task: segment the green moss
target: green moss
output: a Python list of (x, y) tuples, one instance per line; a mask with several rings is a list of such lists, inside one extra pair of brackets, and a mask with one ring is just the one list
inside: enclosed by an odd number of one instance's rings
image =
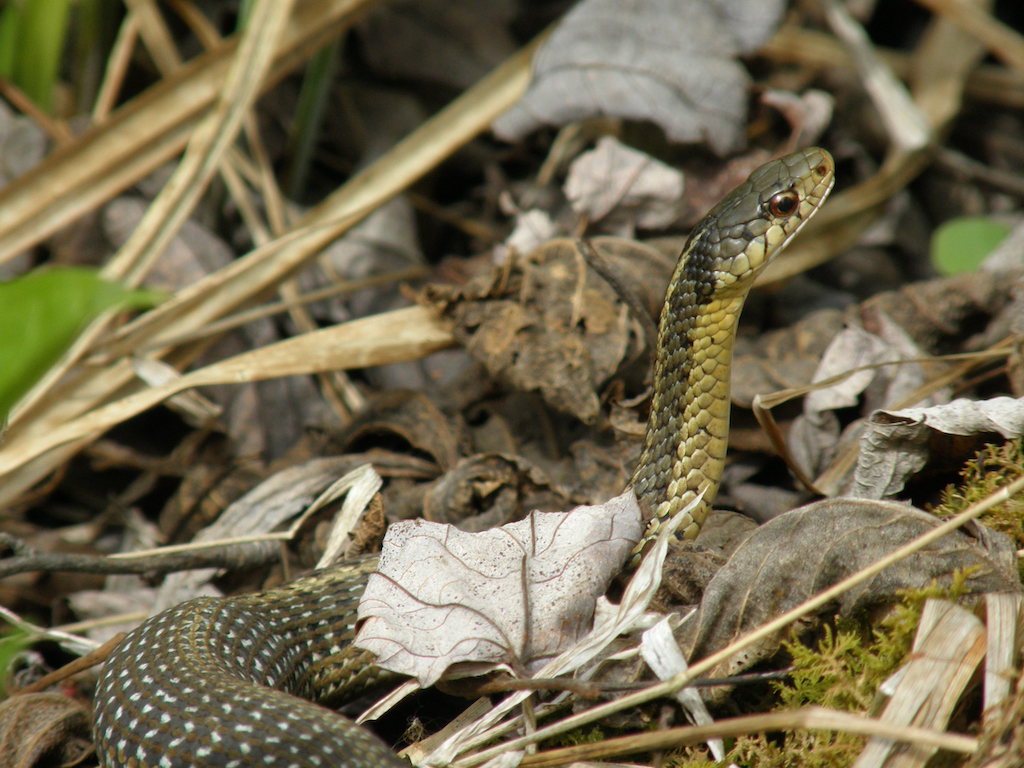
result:
[[(968, 461), (961, 472), (961, 482), (956, 485), (949, 485), (942, 494), (940, 503), (930, 511), (941, 517), (951, 517), (1017, 479), (1024, 473), (1024, 441), (1016, 439), (1004, 443), (986, 445), (972, 460)], [(1018, 548), (1024, 547), (1024, 493), (986, 512), (980, 517), (985, 525), (1010, 536)]]
[(543, 745), (545, 749), (574, 746), (599, 742), (609, 738), (613, 735), (596, 725), (588, 727), (584, 726), (553, 737), (545, 741)]
[[(902, 593), (900, 601), (875, 626), (847, 619), (837, 619), (834, 627), (826, 625), (817, 640), (784, 642), (783, 646), (791, 656), (793, 669), (787, 681), (773, 684), (779, 702), (776, 711), (815, 705), (841, 711), (872, 714), (876, 706), (878, 688), (905, 660), (911, 648), (925, 601), (930, 598), (956, 599), (966, 593), (966, 575), (958, 571), (948, 587), (932, 586)], [(837, 731), (799, 731), (739, 737), (732, 745), (726, 760), (748, 768), (841, 768), (852, 764), (863, 748), (866, 738)], [(708, 764), (706, 753), (686, 749), (671, 765), (675, 768), (703, 768)]]

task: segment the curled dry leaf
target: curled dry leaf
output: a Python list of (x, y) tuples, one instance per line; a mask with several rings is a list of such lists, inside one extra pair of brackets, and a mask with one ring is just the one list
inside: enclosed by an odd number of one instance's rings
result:
[(983, 401), (959, 399), (943, 405), (892, 411), (878, 410), (868, 420), (862, 440), (855, 476), (854, 495), (866, 498), (884, 498), (898, 493), (910, 477), (925, 466), (931, 453), (939, 448), (940, 443), (953, 441), (956, 436), (998, 434), (1007, 440), (1024, 435), (1024, 400), (1008, 397), (999, 397)]
[(91, 752), (90, 719), (86, 708), (79, 702), (63, 694), (51, 693), (37, 693), (12, 697), (0, 703), (0, 765), (11, 768), (30, 768), (53, 765), (70, 766), (79, 764)]
[[(758, 528), (708, 584), (695, 621), (684, 624), (681, 642), (692, 662), (713, 653), (743, 635), (941, 524), (937, 518), (913, 507), (892, 502), (851, 499), (828, 499), (788, 512)], [(897, 591), (927, 586), (933, 579), (946, 580), (955, 569), (970, 569), (966, 587), (975, 593), (1019, 591), (1013, 545), (1001, 534), (990, 532), (991, 549), (959, 530), (883, 571), (880, 575), (844, 594), (837, 609), (844, 614), (896, 598)], [(724, 662), (710, 676), (732, 675), (775, 653), (780, 636), (769, 638)]]
[(574, 642), (590, 629), (595, 604), (641, 535), (641, 515), (631, 491), (596, 507), (579, 507), (567, 513), (533, 513), (524, 520), (481, 533), (467, 533), (446, 525), (414, 520), (393, 525), (386, 536), (378, 573), (371, 576), (360, 605), (359, 618), (365, 621), (354, 644), (375, 654), (380, 667), (417, 677), (422, 686), (433, 685), (452, 664), (463, 662), (501, 663), (525, 671)]
[(589, 269), (572, 240), (560, 239), (546, 243), (510, 268), (506, 267), (478, 277), (459, 289), (436, 285), (426, 288), (423, 300), (440, 305), (444, 314), (455, 321), (454, 335), (496, 378), (504, 379), (523, 391), (539, 391), (549, 404), (590, 424), (599, 416), (600, 404), (597, 389), (614, 374), (630, 350), (635, 327), (628, 311), (605, 280)]
[(524, 508), (565, 509), (566, 496), (556, 491), (542, 469), (520, 456), (488, 453), (482, 453), (464, 459), (429, 487), (423, 497), (423, 517), (432, 522), (454, 524), (464, 531), (479, 531), (507, 523), (520, 517)]
[(785, 4), (777, 0), (642, 0), (625, 4), (615, 0), (586, 0), (573, 7), (533, 59), (533, 80), (524, 99), (493, 123), (498, 135), (515, 140), (543, 124), (559, 125), (594, 116), (611, 116), (656, 122), (672, 140), (683, 142), (705, 141), (720, 155), (741, 147), (749, 77), (734, 57), (759, 47), (774, 33)]
[(385, 445), (393, 444), (395, 440), (403, 441), (417, 451), (430, 457), (442, 471), (447, 471), (457, 463), (460, 454), (459, 443), (461, 436), (449, 420), (431, 400), (419, 393), (406, 390), (392, 390), (375, 397), (366, 409), (348, 425), (340, 439), (341, 450), (348, 452), (374, 444), (375, 438), (382, 437)]
[(646, 154), (623, 144), (612, 137), (601, 137), (594, 149), (579, 156), (570, 166), (564, 189), (573, 210), (584, 215), (592, 222), (602, 222), (604, 230), (615, 230), (625, 236), (631, 235), (635, 227), (663, 230), (681, 217), (685, 207), (683, 202), (684, 180), (682, 173)]
[[(806, 475), (815, 476), (825, 469), (836, 455), (842, 429), (836, 411), (860, 405), (864, 414), (892, 402), (897, 402), (922, 385), (926, 378), (924, 369), (917, 362), (909, 362), (928, 356), (904, 331), (894, 324), (882, 311), (874, 319), (874, 332), (853, 324), (838, 333), (826, 350), (814, 375), (814, 382), (821, 382), (854, 371), (834, 383), (812, 391), (804, 399), (803, 414), (794, 421), (789, 438), (792, 455)], [(927, 404), (949, 399), (946, 390), (942, 389), (927, 400)], [(895, 361), (908, 361), (897, 365), (868, 366)]]

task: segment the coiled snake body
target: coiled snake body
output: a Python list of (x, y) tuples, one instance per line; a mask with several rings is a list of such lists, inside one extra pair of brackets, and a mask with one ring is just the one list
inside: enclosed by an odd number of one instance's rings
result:
[[(374, 559), (327, 569), (281, 588), (243, 597), (195, 599), (155, 616), (130, 633), (106, 663), (94, 697), (94, 730), (101, 763), (109, 768), (182, 768), (186, 766), (307, 766), (367, 768), (407, 765), (371, 733), (325, 707), (364, 685), (377, 673), (368, 654), (350, 648), (357, 603)], [(658, 524), (704, 491), (703, 505), (681, 527), (689, 537), (697, 534), (718, 486), (725, 457), (729, 415), (729, 370), (737, 320), (754, 278), (820, 207), (833, 183), (833, 160), (827, 152), (816, 147), (762, 165), (695, 227), (674, 271), (660, 318), (652, 407), (644, 450), (631, 482), (650, 521), (647, 538), (656, 532)]]

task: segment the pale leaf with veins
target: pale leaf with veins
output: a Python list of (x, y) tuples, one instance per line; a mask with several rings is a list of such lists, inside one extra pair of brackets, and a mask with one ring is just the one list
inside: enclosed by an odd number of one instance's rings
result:
[(452, 664), (470, 662), (504, 665), (524, 673), (572, 644), (591, 628), (595, 603), (622, 566), (642, 532), (641, 514), (631, 491), (600, 506), (579, 507), (567, 513), (532, 512), (526, 519), (486, 531), (471, 534), (450, 526), (419, 520), (394, 524), (387, 533), (378, 573), (372, 574), (358, 612), (364, 623), (354, 644), (376, 654), (379, 666), (414, 677), (425, 687), (437, 681)]

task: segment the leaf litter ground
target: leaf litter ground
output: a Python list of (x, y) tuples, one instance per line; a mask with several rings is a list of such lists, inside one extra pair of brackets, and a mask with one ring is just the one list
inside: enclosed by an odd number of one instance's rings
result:
[[(7, 553), (0, 601), (31, 635), (54, 638), (79, 652), (109, 635), (109, 628), (63, 627), (90, 636), (76, 641), (60, 627), (113, 614), (133, 623), (160, 602), (190, 597), (196, 590), (247, 590), (288, 578), (289, 569), (311, 566), (330, 535), (331, 506), (306, 516), (284, 536), (275, 533), (339, 477), (371, 462), (385, 481), (352, 530), (358, 546), (372, 549), (386, 522), (419, 516), (478, 530), (519, 519), (531, 509), (562, 510), (613, 498), (630, 475), (645, 417), (652, 316), (681, 243), (677, 231), (786, 141), (786, 132), (840, 148), (844, 187), (780, 267), (798, 273), (839, 255), (815, 272), (753, 299), (736, 347), (732, 455), (720, 506), (767, 524), (753, 531), (716, 515), (705, 541), (672, 548), (664, 591), (654, 599), (665, 610), (700, 609), (688, 621), (672, 621), (692, 663), (935, 525), (925, 514), (887, 501), (805, 503), (748, 411), (756, 396), (859, 371), (803, 398), (802, 413), (786, 402), (772, 407), (796, 465), (816, 489), (927, 505), (985, 442), (1019, 438), (1019, 252), (1000, 267), (947, 279), (922, 279), (928, 226), (965, 192), (964, 208), (1019, 209), (1021, 190), (1004, 184), (1011, 67), (977, 62), (981, 47), (936, 15), (919, 41), (902, 40), (896, 71), (942, 67), (945, 78), (923, 78), (910, 88), (923, 119), (904, 122), (907, 105), (885, 90), (872, 95), (896, 151), (879, 167), (870, 160), (872, 144), (844, 101), (858, 79), (835, 36), (812, 17), (796, 15), (770, 39), (760, 61), (765, 104), (789, 104), (784, 118), (755, 103), (750, 121), (744, 116), (748, 75), (732, 56), (769, 38), (775, 21), (749, 15), (754, 4), (723, 3), (733, 11), (730, 43), (701, 56), (669, 99), (639, 99), (669, 137), (691, 130), (719, 149), (740, 145), (744, 135), (759, 145), (726, 163), (612, 118), (639, 116), (628, 110), (658, 69), (658, 45), (624, 91), (627, 69), (611, 56), (610, 81), (586, 90), (557, 83), (540, 71), (534, 95), (521, 103), (530, 120), (562, 120), (534, 103), (543, 90), (583, 94), (583, 110), (604, 105), (605, 121), (534, 134), (511, 152), (487, 139), (472, 146), (338, 243), (294, 285), (283, 279), (375, 206), (448, 157), (514, 99), (495, 106), (508, 82), (526, 75), (525, 55), (511, 75), (498, 74), (459, 103), (479, 121), (459, 135), (456, 120), (431, 122), (408, 145), (422, 154), (390, 153), (301, 220), (284, 207), (260, 152), (284, 163), (288, 149), (267, 127), (249, 166), (229, 156), (223, 184), (197, 207), (186, 228), (197, 230), (229, 253), (253, 249), (241, 262), (208, 264), (210, 248), (182, 236), (155, 257), (177, 298), (116, 335), (93, 339), (89, 350), (16, 410), (0, 448)], [(799, 632), (817, 651), (779, 651), (781, 628), (722, 661), (717, 674), (759, 667), (819, 670), (829, 658), (866, 653), (886, 657), (876, 606), (928, 585), (933, 577), (960, 590), (932, 596), (963, 601), (986, 620), (984, 692), (960, 679), (964, 666), (924, 673), (945, 696), (915, 711), (947, 712), (961, 702), (959, 719), (924, 722), (893, 717), (908, 735), (913, 729), (980, 733), (983, 754), (1011, 766), (1020, 756), (1018, 588), (1011, 552), (1023, 546), (1013, 512), (997, 511), (1011, 543), (983, 527), (954, 533), (804, 619)], [(229, 52), (166, 80), (165, 100), (144, 104), (141, 128), (125, 112), (39, 169), (17, 168), (18, 184), (0, 192), (0, 207), (13, 218), (0, 238), (0, 260), (23, 272), (27, 247), (35, 260), (100, 263), (130, 241), (115, 233), (114, 203), (147, 208), (162, 179), (141, 182), (134, 197), (116, 199), (101, 218), (72, 222), (144, 176), (141, 147), (157, 147), (161, 159), (178, 153), (196, 111), (180, 98), (207, 99)], [(438, 79), (429, 88), (384, 46), (440, 57), (452, 47), (410, 43), (431, 27), (375, 16), (357, 32), (374, 53), (343, 96), (365, 122), (355, 131), (341, 110), (329, 110), (333, 138), (310, 186), (330, 191), (336, 183), (326, 169), (369, 164), (396, 138), (421, 125)], [(211, 579), (169, 580), (158, 595), (150, 579), (110, 575), (102, 592), (58, 574), (83, 568), (107, 574), (138, 567), (102, 554), (188, 542), (232, 505), (237, 523), (212, 535), (232, 541), (232, 559), (213, 562), (205, 549), (145, 557), (186, 557), (154, 570), (192, 565), (230, 569)], [(437, 8), (431, 19), (478, 36), (461, 62), (445, 59), (428, 70), (463, 90), (513, 49), (511, 27), (481, 46), (488, 23)], [(584, 23), (540, 58), (570, 57), (564, 72), (593, 84), (601, 69), (581, 54), (589, 34), (646, 27), (603, 16), (581, 3), (573, 13)], [(785, 764), (804, 749), (830, 756), (823, 742), (738, 739), (730, 758), (751, 765)], [(977, 634), (946, 636), (946, 625), (972, 622), (938, 602), (920, 642), (946, 642), (948, 655), (979, 661)], [(990, 476), (1005, 471), (1008, 484), (1021, 475), (1013, 449), (988, 448), (977, 463), (990, 468), (953, 495), (970, 502), (995, 489)], [(204, 330), (250, 298), (280, 289), (280, 302), (239, 332)], [(747, 687), (714, 689), (715, 714), (772, 707), (773, 693)], [(603, 663), (587, 682), (649, 678), (634, 649)], [(894, 757), (876, 742), (857, 764), (922, 764), (935, 744), (922, 732), (911, 757)], [(203, 372), (179, 385), (161, 383), (169, 372), (125, 361), (157, 350), (175, 365)], [(293, 114), (294, 85), (285, 83), (261, 105), (269, 124)], [(430, 283), (417, 294), (431, 308), (384, 314), (408, 300), (393, 276)], [(83, 718), (40, 700), (39, 734)], [(658, 711), (632, 703), (628, 719), (604, 720), (632, 732), (649, 728)], [(935, 156), (915, 146), (908, 126), (928, 125), (944, 151)], [(786, 99), (794, 70), (826, 99)], [(984, 114), (928, 84), (950, 82), (987, 106)], [(324, 13), (298, 17), (290, 37), (338, 22)], [(967, 141), (946, 129), (959, 116), (990, 142)], [(290, 564), (253, 574), (294, 539)], [(829, 134), (816, 129), (812, 102), (833, 110)], [(988, 146), (974, 165), (954, 161), (961, 146)], [(354, 314), (370, 314), (362, 323), (312, 335), (316, 325), (346, 323)], [(572, 238), (581, 232), (605, 262), (599, 267)], [(82, 454), (54, 450), (71, 439), (88, 438)], [(803, 691), (788, 705), (834, 704)], [(846, 79), (822, 76), (823, 50)], [(895, 702), (916, 686), (896, 683), (885, 693)], [(858, 438), (864, 422), (883, 433), (868, 444)], [(614, 755), (665, 748), (632, 742)], [(923, 172), (914, 196), (894, 194)], [(248, 195), (230, 180), (233, 172), (252, 184)], [(730, 88), (706, 67), (730, 70)], [(527, 694), (515, 694), (500, 710), (511, 712)], [(710, 83), (721, 104), (698, 97)], [(296, 301), (301, 292), (317, 291), (315, 302)]]

